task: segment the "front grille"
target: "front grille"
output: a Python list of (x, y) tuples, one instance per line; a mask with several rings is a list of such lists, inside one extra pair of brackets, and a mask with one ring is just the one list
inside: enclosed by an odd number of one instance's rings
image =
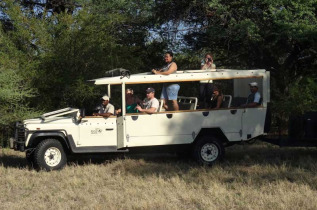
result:
[(26, 141), (25, 136), (25, 132), (26, 128), (25, 130), (23, 123), (18, 122), (16, 123), (15, 134), (15, 150), (18, 150), (23, 151), (24, 149), (25, 139)]
[(21, 123), (17, 122), (16, 125), (16, 140), (19, 142), (25, 142), (25, 129), (23, 123)]

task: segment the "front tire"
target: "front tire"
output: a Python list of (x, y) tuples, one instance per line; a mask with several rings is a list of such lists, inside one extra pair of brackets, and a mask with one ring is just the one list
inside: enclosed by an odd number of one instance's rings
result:
[(39, 143), (34, 152), (34, 161), (36, 165), (39, 169), (43, 169), (48, 171), (61, 169), (66, 165), (67, 159), (67, 158), (62, 145), (58, 140), (54, 139), (46, 139)]
[(211, 166), (223, 158), (225, 151), (223, 145), (221, 141), (213, 137), (204, 136), (197, 141), (194, 147), (193, 154), (194, 159), (200, 164), (206, 166)]

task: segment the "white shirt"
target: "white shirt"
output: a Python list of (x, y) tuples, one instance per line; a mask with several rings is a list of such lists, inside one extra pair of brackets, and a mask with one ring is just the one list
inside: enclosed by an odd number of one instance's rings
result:
[[(212, 65), (209, 67), (205, 66), (205, 63), (203, 62), (202, 61), (201, 66), (203, 66), (202, 70), (205, 70), (216, 71), (216, 66), (213, 62)], [(213, 81), (211, 80), (201, 80), (200, 83), (213, 83)]]
[(114, 110), (115, 112), (114, 106), (111, 104), (109, 102), (105, 108), (102, 104), (100, 107), (98, 113), (102, 114), (103, 113), (110, 113), (114, 115)]
[(149, 109), (153, 107), (157, 110), (154, 111), (157, 111), (159, 107), (159, 103), (158, 99), (154, 98), (153, 98), (150, 100), (146, 99), (144, 103), (144, 109)]
[(259, 92), (256, 92), (254, 98), (254, 102), (256, 103), (260, 103), (260, 100), (261, 96)]

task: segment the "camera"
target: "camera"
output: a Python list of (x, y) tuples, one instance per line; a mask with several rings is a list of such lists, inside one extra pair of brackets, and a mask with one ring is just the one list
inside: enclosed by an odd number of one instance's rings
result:
[(210, 63), (212, 60), (211, 58), (207, 58), (207, 59)]

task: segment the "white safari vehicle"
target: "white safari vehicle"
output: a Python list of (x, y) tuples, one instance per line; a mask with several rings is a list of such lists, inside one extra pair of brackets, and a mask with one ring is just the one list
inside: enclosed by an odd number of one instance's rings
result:
[[(94, 79), (95, 85), (105, 85), (109, 96), (114, 85), (121, 85), (122, 107), (126, 107), (125, 102), (125, 93), (126, 85), (136, 85), (141, 84), (151, 86), (157, 83), (180, 83), (180, 93), (185, 92), (192, 86), (202, 80), (211, 80), (215, 83), (224, 83), (227, 88), (223, 89), (224, 101), (221, 109), (198, 109), (197, 102), (198, 93), (195, 95), (179, 97), (180, 111), (164, 111), (161, 106), (155, 114), (129, 113), (122, 109), (122, 116), (113, 116), (106, 118), (99, 116), (80, 116), (80, 109), (67, 108), (44, 114), (38, 118), (25, 120), (21, 123), (17, 123), (15, 136), (10, 143), (17, 150), (26, 151), (26, 157), (35, 167), (50, 170), (60, 169), (66, 164), (67, 156), (73, 154), (130, 152), (129, 151), (156, 149), (171, 149), (177, 152), (190, 153), (197, 162), (204, 165), (211, 165), (223, 157), (225, 147), (243, 141), (247, 141), (265, 134), (265, 125), (268, 103), (270, 99), (270, 73), (265, 70), (240, 70), (218, 69), (214, 72), (199, 70), (192, 70), (178, 71), (174, 74), (168, 75), (154, 75), (150, 73), (133, 74), (128, 77), (119, 76)], [(261, 104), (254, 108), (243, 108), (239, 105), (246, 103), (246, 99), (250, 92), (248, 84), (254, 81), (258, 83), (261, 96)], [(160, 90), (156, 90), (156, 98), (160, 96)]]

